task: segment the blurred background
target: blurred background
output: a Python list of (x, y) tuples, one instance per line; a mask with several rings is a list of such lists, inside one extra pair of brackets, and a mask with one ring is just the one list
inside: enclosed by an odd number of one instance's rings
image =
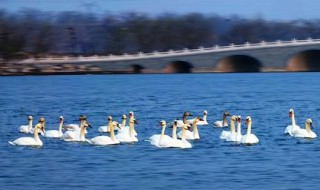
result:
[(280, 1), (274, 0), (265, 1), (261, 0), (177, 0), (173, 1), (167, 0), (95, 0), (85, 1), (71, 0), (67, 1), (61, 0), (2, 0), (0, 7), (0, 58), (1, 64), (0, 71), (1, 75), (40, 73), (53, 73), (66, 71), (70, 72), (91, 71), (104, 72), (101, 68), (95, 66), (85, 67), (76, 67), (72, 64), (49, 65), (45, 69), (37, 67), (36, 61), (23, 66), (21, 60), (68, 56), (72, 57), (83, 56), (95, 56), (133, 54), (140, 52), (148, 53), (156, 51), (162, 52), (170, 50), (193, 49), (200, 47), (211, 47), (215, 45), (222, 46), (231, 44), (258, 43), (262, 41), (290, 40), (295, 39), (320, 38), (320, 20), (318, 9), (320, 2), (315, 0), (304, 1), (300, 0), (284, 0)]

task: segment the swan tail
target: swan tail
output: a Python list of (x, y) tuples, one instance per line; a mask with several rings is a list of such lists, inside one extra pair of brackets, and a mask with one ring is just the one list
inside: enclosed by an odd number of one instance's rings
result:
[(8, 141), (9, 144), (14, 145), (15, 145), (15, 143), (11, 141)]

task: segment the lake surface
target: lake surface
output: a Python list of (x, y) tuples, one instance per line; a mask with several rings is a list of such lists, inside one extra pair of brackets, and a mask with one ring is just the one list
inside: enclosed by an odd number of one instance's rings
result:
[[(320, 181), (320, 139), (311, 140), (299, 139), (284, 135), (285, 127), (291, 123), (288, 113), (290, 108), (294, 108), (297, 122), (302, 127), (307, 118), (312, 118), (315, 132), (319, 134), (320, 90), (319, 73), (258, 73), (254, 74), (199, 74), (147, 75), (104, 75), (0, 77), (0, 125), (0, 183), (1, 189), (207, 189), (317, 189)], [(37, 122), (39, 117), (46, 117), (46, 130), (57, 129), (59, 116), (63, 115), (66, 123), (77, 123), (80, 114), (85, 114), (94, 128), (89, 130), (87, 139), (99, 135), (97, 128), (107, 123), (107, 116), (111, 115), (120, 122), (121, 115), (133, 110), (139, 123), (136, 127), (139, 143), (104, 147), (92, 146), (85, 143), (73, 143), (41, 137), (45, 146), (38, 148), (13, 146), (7, 143), (21, 136), (31, 136), (18, 132), (19, 125), (27, 124), (27, 115), (32, 114)], [(159, 121), (164, 119), (168, 122), (176, 118), (181, 118), (184, 111), (189, 111), (194, 115), (202, 116), (203, 110), (208, 110), (209, 126), (199, 126), (201, 140), (191, 141), (193, 149), (161, 149), (153, 146), (146, 141), (152, 134), (160, 134)], [(243, 119), (249, 114), (253, 119), (252, 130), (260, 140), (260, 144), (253, 146), (238, 145), (218, 139), (222, 129), (212, 127), (213, 122), (221, 119), (223, 110), (227, 110), (232, 114), (241, 115)], [(246, 127), (242, 121), (242, 133), (246, 133)], [(165, 132), (171, 135), (171, 128)]]

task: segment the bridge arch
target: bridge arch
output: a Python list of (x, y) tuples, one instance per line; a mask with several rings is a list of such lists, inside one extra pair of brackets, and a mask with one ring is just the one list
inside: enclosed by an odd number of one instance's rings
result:
[(144, 67), (138, 64), (132, 64), (134, 65), (130, 65), (130, 73), (136, 73), (137, 74), (142, 73), (143, 69), (146, 69)]
[(260, 72), (262, 66), (261, 62), (257, 59), (253, 57), (246, 55), (233, 55), (224, 58), (219, 61), (216, 67), (216, 71), (221, 72)]
[(191, 63), (184, 61), (174, 61), (170, 62), (165, 68), (164, 71), (166, 73), (191, 73), (192, 71), (193, 65)]
[(294, 55), (290, 58), (289, 59), (287, 65), (287, 70), (295, 72), (296, 71), (320, 71), (320, 50), (313, 49), (311, 50), (307, 50), (299, 52)]

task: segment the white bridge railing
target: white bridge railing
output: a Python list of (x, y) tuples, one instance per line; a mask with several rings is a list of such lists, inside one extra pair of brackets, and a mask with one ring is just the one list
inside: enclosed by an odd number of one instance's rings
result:
[(320, 44), (320, 39), (306, 38), (308, 39), (302, 40), (293, 39), (289, 41), (283, 41), (279, 40), (270, 42), (262, 41), (258, 43), (251, 43), (247, 42), (243, 44), (235, 45), (237, 44), (231, 44), (227, 46), (220, 46), (216, 45), (212, 47), (204, 47), (200, 46), (199, 48), (195, 49), (187, 49), (187, 48), (179, 50), (171, 50), (164, 52), (160, 52), (156, 51), (149, 53), (145, 53), (141, 52), (134, 54), (113, 55), (103, 56), (92, 56), (86, 57), (82, 56), (74, 57), (65, 56), (61, 57), (49, 57), (34, 59), (27, 59), (21, 62), (39, 63), (44, 62), (48, 62), (52, 63), (57, 62), (89, 62), (110, 61), (133, 60), (142, 59), (161, 58), (179, 56), (193, 55), (209, 53), (234, 51), (256, 49), (268, 48), (285, 47), (296, 46), (313, 45)]

